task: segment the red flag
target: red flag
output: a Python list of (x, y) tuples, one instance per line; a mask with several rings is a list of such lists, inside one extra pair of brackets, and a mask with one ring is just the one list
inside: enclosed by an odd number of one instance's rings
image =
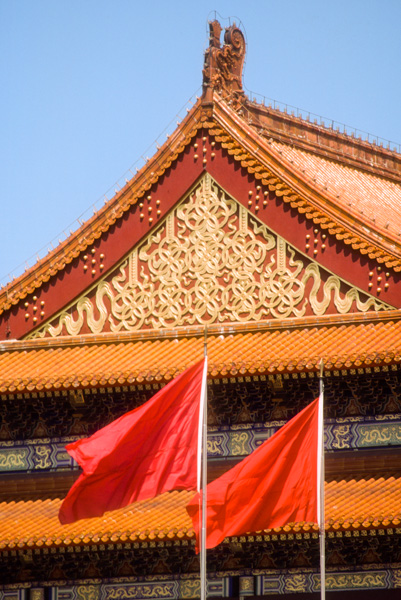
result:
[[(206, 548), (214, 548), (226, 537), (283, 526), (291, 522), (318, 522), (317, 500), (318, 492), (318, 413), (319, 399), (316, 399), (251, 454), (230, 470), (207, 486), (206, 493), (207, 508), (206, 513)], [(201, 493), (197, 493), (187, 505), (187, 511), (192, 519), (199, 549)]]
[(82, 466), (83, 472), (71, 488), (60, 509), (59, 520), (63, 524), (90, 517), (101, 516), (104, 512), (125, 506), (137, 500), (147, 499), (174, 489), (197, 489), (197, 470), (198, 434), (201, 429), (200, 419), (202, 388), (205, 359), (182, 373), (164, 387), (142, 406), (127, 413), (91, 436), (68, 445), (65, 450)]

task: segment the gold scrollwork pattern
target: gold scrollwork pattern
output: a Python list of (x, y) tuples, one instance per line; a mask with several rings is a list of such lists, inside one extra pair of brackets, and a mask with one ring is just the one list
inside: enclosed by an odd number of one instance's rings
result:
[(332, 574), (326, 574), (326, 585), (327, 589), (332, 590), (363, 589), (382, 589), (386, 588), (386, 572), (369, 572), (367, 573)]
[(394, 569), (393, 574), (394, 589), (395, 588), (401, 588), (401, 570), (399, 569)]
[(347, 286), (346, 293), (341, 291), (342, 281), (335, 275), (323, 275), (318, 264), (297, 257), (295, 250), (280, 237), (275, 235), (245, 208), (223, 192), (209, 175), (205, 174), (203, 178), (175, 209), (119, 266), (114, 276), (101, 281), (76, 303), (58, 315), (54, 322), (46, 324), (30, 337), (58, 336), (63, 334), (78, 335), (85, 324), (93, 334), (107, 329), (116, 332), (151, 328), (158, 329), (197, 324), (256, 321), (266, 318), (283, 318), (304, 316), (307, 310), (318, 316), (323, 315), (333, 303), (339, 313), (344, 314), (353, 309), (360, 311), (388, 309), (388, 305), (372, 297), (362, 300), (358, 289)]
[(231, 456), (244, 456), (249, 454), (249, 450), (250, 434), (247, 432), (243, 432), (239, 433), (233, 433), (231, 436)]
[(224, 451), (223, 449), (224, 437), (223, 435), (212, 435), (214, 436), (208, 438), (207, 441), (207, 451), (208, 455), (213, 456), (218, 456), (223, 455)]
[(134, 598), (174, 598), (174, 583), (167, 583), (165, 584), (142, 584), (112, 587), (108, 587), (105, 596), (106, 600), (122, 600)]
[(77, 599), (80, 600), (97, 600), (99, 596), (99, 587), (94, 585), (84, 585), (82, 586), (78, 586), (77, 589)]
[(196, 598), (200, 597), (200, 580), (196, 579), (190, 580), (191, 579), (184, 580), (184, 579), (180, 581), (180, 586), (181, 598)]
[(21, 470), (28, 467), (27, 458), (27, 452), (24, 450), (17, 451), (19, 450), (7, 450), (3, 451), (0, 451), (0, 471), (17, 470)]
[(379, 446), (395, 444), (399, 444), (401, 441), (401, 428), (400, 424), (385, 425), (381, 424), (376, 426), (368, 425), (361, 425), (358, 430), (359, 438), (359, 445), (362, 447)]
[(252, 577), (243, 576), (239, 578), (239, 582), (240, 596), (241, 594), (245, 595), (249, 595), (253, 594), (254, 590), (254, 578)]
[(43, 469), (49, 468), (53, 465), (50, 459), (51, 451), (51, 447), (38, 445), (34, 449), (33, 461), (34, 461), (36, 468)]
[(298, 574), (287, 577), (285, 580), (285, 592), (303, 592), (307, 591), (308, 587), (308, 579), (306, 575), (302, 574)]
[(347, 425), (343, 424), (344, 425), (338, 425), (333, 427), (332, 432), (333, 437), (332, 448), (339, 449), (344, 449), (349, 448), (350, 444), (349, 441), (351, 430), (351, 425)]

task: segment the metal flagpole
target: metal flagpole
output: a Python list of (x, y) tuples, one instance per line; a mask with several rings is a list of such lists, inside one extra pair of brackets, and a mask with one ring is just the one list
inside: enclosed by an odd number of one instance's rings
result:
[(318, 518), (319, 530), (320, 552), (321, 600), (325, 600), (326, 595), (325, 592), (326, 585), (325, 576), (325, 511), (324, 492), (325, 472), (324, 449), (324, 387), (323, 372), (324, 364), (322, 359), (320, 365), (319, 384), (319, 398), (318, 421)]
[(200, 558), (201, 592), (201, 600), (206, 600), (207, 595), (206, 566), (206, 510), (207, 464), (207, 329), (205, 326), (204, 339), (204, 356), (205, 360), (204, 373), (204, 378), (202, 383), (203, 399), (202, 450), (202, 499), (201, 522), (201, 537)]

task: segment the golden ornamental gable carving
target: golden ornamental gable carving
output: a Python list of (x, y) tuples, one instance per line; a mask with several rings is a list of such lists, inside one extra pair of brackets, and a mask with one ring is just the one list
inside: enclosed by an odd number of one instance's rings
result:
[(170, 328), (199, 324), (253, 322), (268, 319), (301, 317), (308, 315), (320, 316), (334, 312), (345, 314), (349, 312), (390, 309), (388, 305), (359, 291), (298, 252), (282, 238), (271, 231), (245, 208), (223, 191), (209, 175), (205, 174), (195, 187), (189, 192), (163, 222), (119, 264), (117, 268), (66, 310), (32, 334), (30, 338), (47, 336), (76, 335), (85, 332), (98, 333)]

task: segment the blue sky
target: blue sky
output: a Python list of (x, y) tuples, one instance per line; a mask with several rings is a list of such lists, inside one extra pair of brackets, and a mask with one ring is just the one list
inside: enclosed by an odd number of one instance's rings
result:
[(203, 55), (208, 43), (207, 21), (217, 12), (223, 25), (229, 24), (228, 18), (241, 22), (247, 39), (247, 53), (243, 84), (251, 97), (260, 95), (310, 112), (397, 143), (401, 144), (401, 121), (400, 114), (401, 0), (258, 0), (238, 1), (150, 0), (143, 2), (126, 0), (0, 0), (0, 170), (1, 186), (0, 285), (10, 280), (9, 274), (18, 275), (70, 231), (76, 229), (78, 218), (86, 219), (109, 198), (113, 196), (116, 183), (128, 177), (166, 136), (201, 88)]

